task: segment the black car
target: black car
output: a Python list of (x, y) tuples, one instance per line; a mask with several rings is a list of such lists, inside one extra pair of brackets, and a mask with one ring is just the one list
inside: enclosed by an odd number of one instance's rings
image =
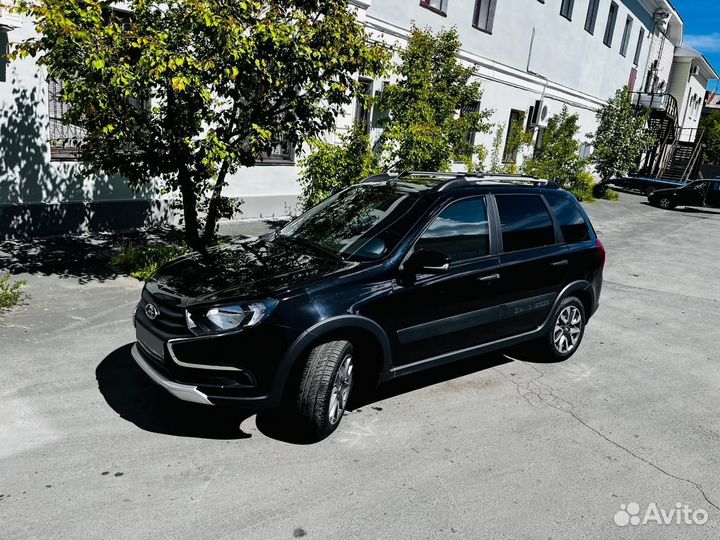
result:
[(583, 209), (572, 195), (545, 181), (520, 177), (429, 173), (376, 176), (331, 197), (271, 235), (224, 245), (168, 263), (146, 284), (135, 314), (137, 341), (132, 353), (139, 366), (157, 383), (181, 399), (211, 405), (238, 405), (252, 409), (282, 407), (298, 416), (310, 435), (321, 439), (333, 431), (341, 419), (355, 384), (378, 383), (445, 363), (524, 342), (535, 341), (537, 354), (560, 360), (570, 357), (579, 347), (588, 320), (598, 307), (605, 253)]
[(671, 209), (680, 206), (720, 208), (720, 179), (706, 179), (692, 182), (678, 188), (658, 190), (648, 196), (648, 200), (652, 205), (667, 209)]
[(649, 195), (658, 190), (681, 187), (685, 185), (684, 183), (652, 178), (638, 177), (622, 177), (620, 178), (615, 178), (605, 182), (606, 185), (630, 191), (634, 191)]

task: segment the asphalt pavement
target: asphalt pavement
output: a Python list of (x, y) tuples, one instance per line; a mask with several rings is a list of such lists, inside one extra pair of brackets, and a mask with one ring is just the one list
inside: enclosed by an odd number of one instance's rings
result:
[[(367, 404), (347, 415), (333, 437), (313, 445), (295, 444), (269, 415), (241, 417), (218, 409), (181, 403), (151, 384), (133, 364), (129, 353), (134, 334), (130, 318), (142, 284), (107, 272), (84, 272), (82, 261), (63, 261), (61, 252), (54, 266), (28, 265), (28, 301), (0, 321), (0, 539), (83, 539), (208, 538), (219, 539), (582, 538), (719, 538), (720, 532), (720, 210), (665, 211), (645, 205), (644, 198), (626, 193), (618, 203), (602, 201), (586, 206), (608, 253), (601, 308), (589, 324), (581, 350), (566, 363), (535, 363), (531, 354), (485, 356), (390, 385)], [(645, 515), (649, 507), (669, 513), (679, 504), (692, 510), (701, 523), (616, 525)], [(241, 232), (262, 227), (233, 224), (227, 230)], [(41, 250), (33, 256), (53, 258)]]

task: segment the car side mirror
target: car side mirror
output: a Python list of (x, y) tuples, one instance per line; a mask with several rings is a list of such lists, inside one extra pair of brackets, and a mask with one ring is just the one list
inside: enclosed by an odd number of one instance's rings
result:
[(413, 253), (404, 263), (404, 269), (409, 272), (415, 275), (423, 273), (430, 274), (441, 274), (445, 273), (449, 270), (451, 259), (448, 255), (435, 251), (421, 249)]

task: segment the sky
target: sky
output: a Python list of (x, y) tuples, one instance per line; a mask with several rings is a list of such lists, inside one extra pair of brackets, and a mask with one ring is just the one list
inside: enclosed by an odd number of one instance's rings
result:
[[(679, 12), (685, 23), (685, 43), (704, 54), (716, 71), (720, 72), (720, 0), (672, 0), (672, 3)], [(713, 91), (717, 84), (716, 80), (711, 82), (708, 87)]]

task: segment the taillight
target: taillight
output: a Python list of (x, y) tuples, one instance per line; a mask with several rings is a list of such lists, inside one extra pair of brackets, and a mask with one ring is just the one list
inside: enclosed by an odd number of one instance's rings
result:
[(604, 268), (605, 263), (606, 259), (606, 252), (604, 246), (600, 240), (599, 237), (596, 241), (596, 249), (600, 257), (601, 267), (602, 268)]

